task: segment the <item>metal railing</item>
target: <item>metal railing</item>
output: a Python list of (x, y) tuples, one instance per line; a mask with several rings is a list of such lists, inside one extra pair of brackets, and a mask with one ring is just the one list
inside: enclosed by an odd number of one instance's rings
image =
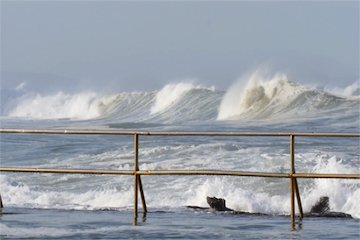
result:
[[(140, 192), (141, 202), (142, 200), (143, 214), (147, 212), (146, 202), (141, 180), (141, 175), (211, 175), (234, 176), (254, 177), (277, 178), (286, 178), (290, 179), (290, 207), (291, 229), (295, 230), (295, 196), (298, 205), (299, 219), (303, 219), (303, 212), (297, 178), (324, 178), (347, 179), (360, 179), (360, 174), (338, 174), (316, 173), (297, 173), (295, 170), (295, 137), (322, 137), (359, 138), (360, 133), (307, 133), (285, 132), (157, 132), (135, 131), (103, 130), (48, 130), (10, 129), (0, 129), (0, 134), (59, 134), (94, 135), (124, 135), (133, 136), (134, 140), (134, 170), (76, 169), (66, 169), (34, 168), (0, 167), (0, 172), (56, 173), (59, 174), (82, 174), (117, 175), (134, 175), (134, 224), (137, 224), (138, 210), (138, 193)], [(139, 136), (206, 136), (213, 137), (218, 136), (231, 137), (289, 137), (290, 153), (290, 173), (255, 172), (247, 171), (230, 171), (208, 170), (139, 170)]]

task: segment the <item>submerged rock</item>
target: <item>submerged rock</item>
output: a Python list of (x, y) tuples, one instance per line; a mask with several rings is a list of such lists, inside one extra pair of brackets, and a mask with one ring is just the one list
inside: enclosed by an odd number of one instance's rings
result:
[[(312, 207), (309, 213), (304, 213), (305, 218), (306, 217), (321, 217), (342, 218), (352, 218), (351, 214), (347, 214), (342, 212), (336, 212), (330, 211), (329, 202), (329, 197), (325, 196), (321, 197), (320, 197), (319, 201)], [(253, 213), (240, 211), (236, 211), (232, 209), (226, 207), (226, 203), (225, 199), (207, 196), (207, 203), (209, 204), (210, 208), (194, 206), (186, 206), (189, 208), (197, 210), (208, 210), (213, 211), (228, 212), (233, 214), (254, 215), (266, 215), (268, 214), (260, 213)]]
[(311, 208), (310, 213), (319, 213), (319, 214), (328, 212), (330, 211), (329, 204), (329, 197), (325, 196), (321, 197), (320, 197), (319, 201)]
[(226, 207), (225, 199), (213, 197), (208, 197), (207, 195), (207, 203), (209, 204), (210, 208), (216, 211), (235, 211)]
[(330, 211), (329, 202), (329, 197), (327, 196), (322, 196), (312, 207), (309, 213), (305, 213), (304, 216), (307, 217), (326, 217), (345, 218), (351, 218), (353, 217), (349, 214), (347, 214), (342, 212), (338, 212)]

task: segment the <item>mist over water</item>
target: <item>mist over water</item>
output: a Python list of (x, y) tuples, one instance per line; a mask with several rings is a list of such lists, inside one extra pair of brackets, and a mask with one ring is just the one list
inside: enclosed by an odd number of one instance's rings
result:
[(260, 120), (288, 119), (302, 117), (318, 117), (329, 111), (343, 111), (353, 108), (355, 114), (359, 113), (359, 84), (355, 83), (343, 89), (335, 88), (328, 90), (306, 86), (289, 79), (284, 73), (278, 73), (271, 75), (267, 75), (258, 70), (249, 75), (242, 77), (237, 81), (226, 91), (215, 90), (215, 88), (198, 85), (188, 82), (171, 83), (158, 90), (149, 92), (125, 92), (109, 94), (104, 94), (92, 91), (81, 92), (69, 94), (61, 91), (49, 94), (44, 94), (24, 91), (26, 84), (22, 83), (16, 87), (13, 95), (2, 101), (3, 116), (32, 119), (65, 119), (82, 120), (99, 119), (115, 121), (121, 121), (146, 122), (144, 121), (175, 123), (197, 120), (201, 121), (224, 120)]
[[(139, 170), (209, 170), (290, 173), (290, 138), (286, 136), (265, 137), (253, 136), (226, 137), (212, 136), (154, 136), (146, 132), (310, 132), (360, 133), (359, 22), (359, 1), (1, 1), (0, 129), (63, 129), (139, 131)], [(132, 227), (134, 203), (134, 176), (12, 173), (0, 172), (0, 193), (5, 207), (0, 214), (0, 239), (165, 239), (169, 238), (194, 239), (360, 239), (360, 184), (358, 179), (298, 179), (304, 213), (308, 212), (320, 197), (329, 196), (330, 210), (349, 214), (356, 219), (305, 218), (297, 231), (289, 230), (290, 188), (289, 179), (218, 176), (141, 176), (149, 214), (144, 222)], [(111, 135), (35, 134), (4, 134), (0, 135), (0, 167), (123, 170), (134, 171), (134, 136)], [(295, 136), (295, 164), (297, 173), (360, 173), (360, 138)], [(207, 207), (206, 196), (225, 198), (227, 207), (235, 210), (269, 214), (261, 216), (190, 210), (187, 205)]]
[[(124, 129), (152, 131), (275, 131), (332, 132), (360, 132), (360, 107), (359, 84), (355, 83), (345, 88), (312, 87), (299, 83), (282, 73), (270, 75), (256, 71), (251, 74), (242, 77), (225, 91), (187, 81), (167, 84), (158, 90), (150, 91), (122, 92), (108, 94), (92, 91), (39, 93), (28, 91), (25, 83), (10, 91), (2, 104), (1, 124), (3, 128), (49, 128)], [(197, 169), (257, 171), (289, 173), (289, 138), (283, 138), (220, 137), (188, 138), (182, 137), (164, 138), (140, 136), (140, 170), (193, 170)], [(207, 206), (206, 196), (214, 196), (226, 199), (228, 207), (239, 211), (258, 212), (279, 215), (289, 213), (288, 181), (276, 179), (206, 176), (186, 176), (182, 177), (164, 176), (142, 176), (148, 206), (152, 209), (185, 212), (185, 205)], [(129, 211), (133, 204), (133, 178), (127, 177), (66, 175), (0, 174), (1, 195), (6, 206), (15, 207), (70, 210), (112, 210)], [(2, 166), (50, 168), (79, 168), (133, 170), (133, 138), (109, 136), (77, 136), (3, 135), (1, 139)], [(295, 155), (297, 172), (336, 173), (358, 173), (360, 168), (359, 141), (351, 139), (327, 139), (297, 138)], [(355, 218), (360, 218), (359, 198), (360, 194), (358, 180), (317, 179), (313, 180), (298, 180), (305, 213), (322, 196), (330, 196), (330, 210), (349, 213)], [(10, 226), (4, 225), (4, 229), (11, 232)]]

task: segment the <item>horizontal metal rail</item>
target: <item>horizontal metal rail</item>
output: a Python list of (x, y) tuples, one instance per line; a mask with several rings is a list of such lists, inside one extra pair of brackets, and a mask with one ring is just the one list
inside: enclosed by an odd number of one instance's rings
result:
[[(294, 230), (295, 224), (295, 194), (298, 205), (300, 219), (302, 219), (303, 214), (300, 195), (298, 187), (297, 178), (359, 179), (360, 179), (360, 174), (342, 174), (320, 173), (299, 173), (295, 171), (295, 137), (340, 137), (349, 138), (360, 137), (360, 133), (324, 133), (302, 132), (239, 132), (235, 131), (231, 132), (196, 132), (192, 131), (186, 132), (167, 132), (145, 131), (101, 130), (73, 129), (7, 129), (1, 128), (0, 133), (5, 134), (61, 134), (84, 135), (121, 135), (134, 137), (134, 170), (128, 170), (87, 169), (62, 169), (40, 168), (28, 168), (6, 167), (0, 167), (0, 172), (17, 172), (40, 173), (71, 174), (88, 174), (111, 175), (134, 175), (134, 222), (136, 225), (138, 212), (138, 191), (140, 191), (144, 214), (147, 210), (140, 175), (211, 175), (232, 176), (255, 177), (278, 178), (286, 178), (290, 179), (290, 205), (291, 229)], [(243, 136), (252, 137), (290, 137), (290, 173), (257, 172), (245, 171), (195, 170), (139, 170), (139, 163), (138, 155), (139, 145), (139, 136), (191, 136), (196, 137), (200, 136), (219, 137), (230, 137), (228, 136), (239, 137)]]
[(360, 174), (336, 174), (318, 173), (294, 173), (293, 176), (295, 178), (320, 178), (337, 179), (360, 179)]
[(44, 173), (65, 174), (84, 174), (115, 175), (134, 175), (134, 171), (132, 170), (108, 170), (88, 169), (60, 169), (40, 168), (26, 168), (6, 167), (0, 167), (0, 172), (18, 172), (39, 173)]
[(266, 137), (272, 137), (281, 136), (285, 137), (290, 136), (315, 137), (360, 137), (360, 133), (323, 133), (301, 132), (239, 132), (235, 131), (229, 132), (195, 132), (191, 131), (187, 132), (172, 132), (140, 131), (133, 131), (111, 130), (92, 130), (70, 129), (5, 129), (0, 129), (0, 133), (10, 133), (33, 134), (53, 134), (88, 135), (127, 135), (132, 136), (136, 134), (138, 135), (155, 136), (243, 136)]
[[(129, 170), (114, 170), (92, 169), (63, 169), (41, 168), (28, 168), (6, 167), (0, 167), (0, 172), (17, 172), (40, 173), (69, 174), (77, 174), (110, 175), (135, 175), (133, 174), (142, 175), (210, 175), (233, 176), (260, 177), (271, 178), (291, 178), (290, 174), (286, 173), (257, 172), (245, 171), (230, 171), (208, 170), (141, 170), (137, 171)], [(360, 179), (360, 174), (336, 174), (314, 173), (294, 173), (291, 177), (298, 178), (315, 178), (350, 179)]]
[(260, 172), (238, 171), (230, 171), (208, 170), (141, 170), (143, 171), (138, 171), (137, 174), (142, 175), (211, 175), (232, 176), (239, 176), (256, 177), (277, 178), (289, 178), (289, 174), (287, 173), (274, 173)]
[(133, 174), (142, 175), (211, 175), (234, 176), (262, 177), (281, 178), (290, 178), (290, 175), (287, 173), (274, 173), (260, 172), (238, 171), (229, 171), (207, 170), (141, 170), (137, 171), (129, 170), (115, 170), (81, 169), (61, 169), (39, 168), (27, 168), (5, 167), (0, 167), (0, 172), (20, 172), (39, 173), (78, 174), (92, 174), (115, 175), (135, 175)]

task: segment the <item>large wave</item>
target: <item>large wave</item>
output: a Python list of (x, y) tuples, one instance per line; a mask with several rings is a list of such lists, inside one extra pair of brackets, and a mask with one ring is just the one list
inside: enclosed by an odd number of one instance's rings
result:
[(95, 93), (91, 92), (74, 94), (66, 94), (62, 92), (59, 92), (53, 95), (26, 94), (15, 101), (17, 101), (15, 107), (8, 112), (8, 116), (13, 117), (22, 117), (36, 119), (57, 119), (61, 118), (82, 119), (89, 119), (96, 118), (108, 113), (109, 109), (116, 98), (114, 95), (106, 96), (99, 96)]
[(324, 91), (308, 87), (288, 80), (288, 77), (282, 73), (278, 73), (270, 77), (266, 76), (259, 71), (255, 71), (247, 80), (249, 80), (244, 84), (244, 79), (241, 79), (228, 89), (221, 102), (217, 118), (219, 120), (250, 119), (266, 119), (284, 117), (291, 117), (303, 115), (314, 114), (322, 111), (333, 110), (346, 104), (352, 104), (356, 103), (358, 99), (348, 99), (344, 97), (339, 97)]
[(285, 74), (279, 73), (269, 77), (257, 71), (251, 75), (237, 82), (225, 92), (185, 82), (167, 84), (159, 91), (143, 92), (126, 92), (114, 94), (103, 94), (92, 92), (82, 92), (74, 94), (68, 94), (61, 92), (47, 95), (30, 93), (25, 93), (16, 97), (11, 97), (7, 104), (5, 115), (11, 117), (38, 119), (61, 119), (84, 120), (95, 119), (110, 122), (144, 122), (167, 123), (178, 123), (190, 121), (238, 120), (257, 120), (288, 119), (301, 116), (302, 117), (317, 116), (327, 111), (337, 111), (343, 109), (353, 109), (359, 106), (359, 97), (355, 95), (358, 91), (358, 84), (353, 84), (345, 89), (321, 90), (305, 86), (289, 80)]
[(203, 120), (214, 119), (216, 116), (216, 107), (219, 103), (221, 98), (221, 93), (215, 91), (214, 87), (208, 88), (190, 83), (181, 82), (166, 85), (160, 91), (146, 92), (126, 92), (115, 94), (101, 94), (92, 92), (88, 92), (73, 94), (67, 94), (60, 92), (50, 95), (45, 95), (29, 93), (12, 98), (5, 115), (9, 117), (13, 117), (33, 119), (69, 119), (78, 120), (101, 119), (112, 121), (130, 121), (134, 122), (147, 121), (178, 122), (190, 120)]
[[(170, 107), (178, 101), (187, 93), (191, 90), (196, 89), (205, 89), (204, 87), (200, 86), (195, 86), (194, 84), (190, 83), (180, 82), (182, 83), (173, 84), (169, 84), (167, 85), (159, 91), (157, 92), (154, 105), (151, 108), (151, 114), (153, 114), (161, 112), (165, 110)], [(214, 91), (213, 87), (208, 90), (210, 90)]]

